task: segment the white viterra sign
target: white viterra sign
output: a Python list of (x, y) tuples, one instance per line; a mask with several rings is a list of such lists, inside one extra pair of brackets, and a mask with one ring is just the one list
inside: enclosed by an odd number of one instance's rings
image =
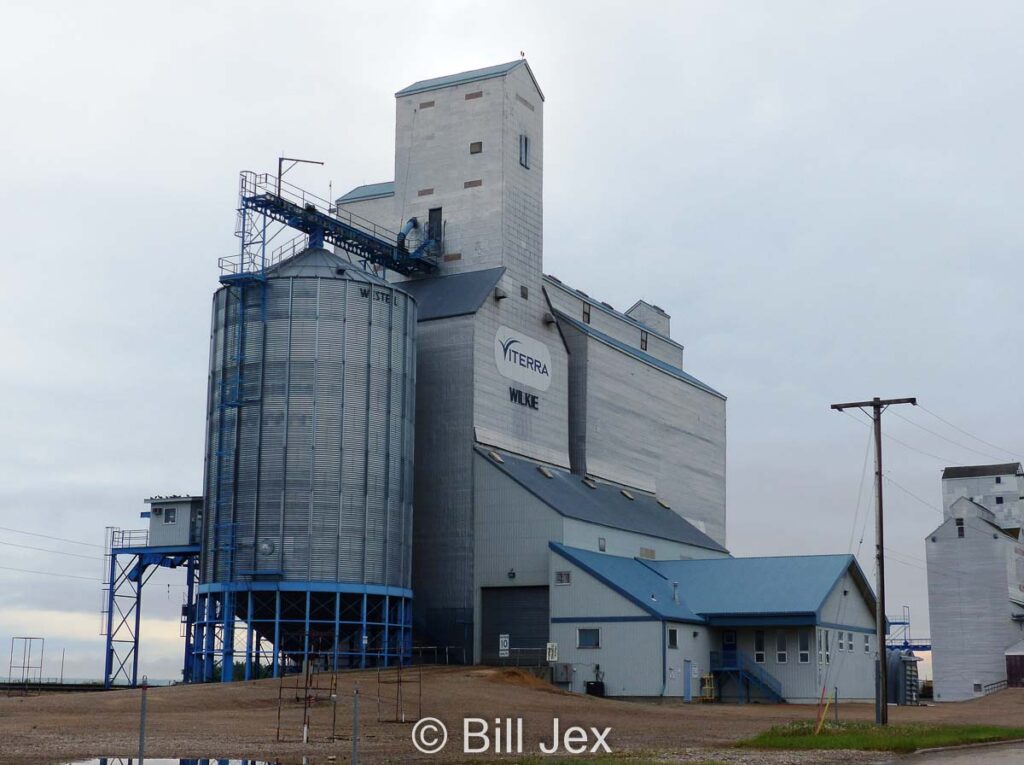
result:
[(547, 391), (551, 383), (551, 357), (548, 347), (543, 343), (506, 327), (501, 326), (496, 333), (494, 350), (496, 364), (499, 371), (506, 378), (541, 391)]

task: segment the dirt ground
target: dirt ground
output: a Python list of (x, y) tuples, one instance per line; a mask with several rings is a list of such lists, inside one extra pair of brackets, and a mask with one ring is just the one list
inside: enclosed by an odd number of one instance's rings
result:
[[(849, 753), (770, 754), (728, 749), (731, 744), (775, 724), (814, 717), (816, 708), (799, 705), (709, 705), (600, 699), (564, 693), (518, 671), (487, 668), (423, 668), (419, 688), (407, 672), (403, 690), (407, 714), (415, 715), (417, 692), (421, 691), (423, 717), (436, 717), (448, 726), (451, 739), (443, 752), (433, 755), (420, 754), (411, 743), (412, 723), (378, 722), (378, 679), (375, 671), (338, 673), (336, 739), (330, 741), (333, 709), (329, 697), (330, 675), (319, 675), (320, 700), (310, 707), (310, 743), (302, 744), (303, 692), (292, 677), (284, 683), (280, 730), (283, 741), (277, 741), (280, 681), (149, 688), (146, 754), (153, 757), (248, 758), (293, 762), (308, 754), (314, 763), (347, 761), (351, 752), (353, 689), (360, 691), (360, 762), (365, 763), (428, 761), (437, 763), (464, 760), (488, 761), (495, 757), (462, 754), (462, 720), (466, 717), (493, 718), (521, 717), (524, 721), (524, 753), (536, 755), (538, 742), (550, 739), (553, 718), (560, 718), (562, 727), (613, 728), (606, 741), (613, 752), (653, 756), (666, 761), (694, 762), (706, 759), (740, 763), (860, 763), (888, 761), (884, 756)], [(140, 690), (0, 698), (0, 762), (16, 764), (69, 761), (104, 756), (128, 756), (137, 753)], [(927, 707), (891, 708), (891, 722), (1024, 724), (1024, 689), (1011, 689), (976, 701)], [(839, 713), (843, 720), (871, 720), (874, 714), (871, 705), (843, 704)], [(382, 685), (381, 716), (394, 718), (396, 685)]]

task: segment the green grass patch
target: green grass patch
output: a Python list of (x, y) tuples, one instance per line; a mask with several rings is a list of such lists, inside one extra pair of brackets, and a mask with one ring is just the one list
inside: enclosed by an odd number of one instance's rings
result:
[(977, 725), (891, 725), (882, 727), (867, 723), (826, 723), (819, 735), (814, 735), (816, 724), (812, 722), (798, 722), (772, 728), (752, 738), (739, 742), (737, 746), (746, 748), (798, 750), (825, 749), (847, 749), (888, 751), (905, 753), (930, 748), (996, 742), (1024, 738), (1024, 728)]

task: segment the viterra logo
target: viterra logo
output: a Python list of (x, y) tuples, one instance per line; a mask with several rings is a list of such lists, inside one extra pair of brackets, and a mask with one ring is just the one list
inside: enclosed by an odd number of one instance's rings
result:
[(504, 359), (514, 364), (525, 367), (546, 376), (550, 376), (547, 364), (542, 361), (511, 347), (521, 343), (519, 339), (511, 338), (501, 343)]
[(499, 371), (504, 377), (545, 392), (549, 388), (551, 380), (551, 363), (550, 352), (545, 344), (514, 331), (506, 327), (500, 327), (495, 337), (495, 361)]

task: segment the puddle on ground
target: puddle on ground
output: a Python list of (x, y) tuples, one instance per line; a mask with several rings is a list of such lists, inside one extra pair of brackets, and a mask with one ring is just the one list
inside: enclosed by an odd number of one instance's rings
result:
[[(241, 759), (195, 758), (154, 758), (146, 757), (143, 765), (282, 765), (277, 761), (272, 761)], [(62, 765), (141, 765), (139, 758), (111, 757), (76, 761), (68, 763), (62, 763)], [(303, 762), (307, 765), (312, 765), (312, 761), (303, 758)]]

